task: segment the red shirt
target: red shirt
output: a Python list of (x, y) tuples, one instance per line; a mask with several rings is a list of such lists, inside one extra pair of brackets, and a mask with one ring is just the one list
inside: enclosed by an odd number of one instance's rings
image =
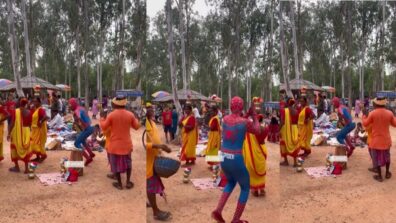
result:
[(392, 140), (389, 128), (391, 126), (396, 128), (396, 119), (391, 111), (387, 110), (384, 108), (377, 108), (370, 112), (368, 116), (363, 116), (362, 124), (365, 127), (371, 126), (372, 131), (371, 135), (371, 139), (369, 143), (369, 148), (379, 150), (386, 150), (391, 148), (392, 144)]
[(165, 112), (165, 110), (162, 114), (162, 118), (164, 126), (165, 125), (172, 125), (172, 112), (170, 111)]
[[(29, 109), (28, 112), (26, 116), (22, 116), (24, 115), (21, 113), (23, 125), (25, 127), (30, 127), (32, 123), (32, 114), (33, 114)], [(15, 120), (15, 109), (14, 112), (10, 113), (11, 115), (11, 119), (13, 123)]]
[(218, 120), (215, 119), (214, 122), (213, 120), (210, 126), (210, 130), (213, 131), (219, 131), (220, 130), (220, 126)]
[[(297, 113), (293, 115), (289, 109), (289, 112), (291, 120), (291, 124), (298, 124), (299, 111), (295, 112)], [(283, 109), (281, 110), (280, 111), (280, 115), (281, 121), (282, 119), (284, 123), (285, 117), (285, 110)]]
[(267, 127), (266, 127), (262, 129), (261, 134), (255, 134), (257, 141), (258, 139), (259, 144), (265, 144), (265, 140), (267, 137), (269, 132), (269, 128)]

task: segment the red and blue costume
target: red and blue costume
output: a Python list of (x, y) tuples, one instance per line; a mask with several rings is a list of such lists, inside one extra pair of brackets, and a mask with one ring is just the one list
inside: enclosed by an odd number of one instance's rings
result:
[(250, 183), (249, 174), (244, 162), (242, 154), (243, 143), (247, 132), (255, 134), (260, 134), (260, 127), (256, 118), (254, 118), (254, 122), (248, 119), (241, 117), (240, 115), (243, 109), (243, 100), (238, 97), (233, 97), (231, 104), (231, 108), (232, 114), (224, 117), (223, 122), (222, 134), (223, 140), (221, 150), (224, 160), (221, 164), (221, 167), (227, 179), (227, 183), (224, 189), (218, 205), (216, 209), (212, 214), (212, 217), (219, 222), (225, 222), (221, 215), (221, 213), (229, 197), (238, 182), (239, 186), (240, 184), (241, 190), (236, 210), (233, 218), (232, 223), (247, 222), (240, 219), (248, 199), (250, 188)]

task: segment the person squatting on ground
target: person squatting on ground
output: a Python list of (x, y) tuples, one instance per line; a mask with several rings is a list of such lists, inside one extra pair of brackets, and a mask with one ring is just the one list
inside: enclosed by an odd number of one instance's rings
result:
[(76, 139), (74, 144), (76, 148), (83, 150), (82, 154), (86, 160), (85, 162), (85, 166), (87, 166), (92, 162), (95, 155), (92, 151), (91, 148), (88, 147), (86, 143), (87, 138), (92, 134), (94, 130), (93, 126), (91, 126), (91, 120), (88, 115), (84, 108), (78, 105), (78, 103), (77, 99), (73, 98), (72, 97), (69, 101), (70, 109), (73, 111), (74, 123), (79, 127), (81, 131), (78, 135)]
[(146, 121), (145, 125), (146, 129), (146, 176), (146, 181), (147, 197), (152, 208), (153, 212), (154, 219), (161, 221), (166, 221), (171, 217), (171, 213), (160, 210), (157, 205), (156, 198), (156, 194), (164, 195), (164, 189), (165, 189), (161, 179), (154, 171), (154, 164), (156, 157), (160, 154), (162, 150), (170, 154), (171, 149), (162, 143), (159, 134), (157, 127), (154, 120), (154, 111), (151, 105), (147, 105)]
[(374, 175), (373, 178), (381, 183), (383, 180), (381, 167), (386, 166), (385, 178), (387, 179), (391, 178), (390, 165), (391, 160), (390, 153), (390, 149), (392, 145), (391, 135), (389, 129), (390, 126), (396, 127), (396, 119), (391, 111), (390, 111), (385, 108), (387, 101), (385, 98), (377, 98), (372, 101), (376, 108), (371, 112), (367, 115), (367, 111), (362, 105), (363, 113), (362, 123), (364, 127), (369, 126), (371, 127), (371, 133), (369, 143), (369, 151), (372, 159), (373, 167), (376, 171), (377, 175)]
[(353, 121), (351, 114), (347, 107), (346, 107), (340, 103), (340, 99), (336, 97), (335, 96), (332, 100), (332, 104), (333, 104), (336, 110), (339, 117), (339, 121), (342, 123), (343, 127), (340, 132), (339, 131), (336, 137), (336, 138), (339, 143), (345, 145), (346, 143), (347, 153), (348, 158), (352, 155), (355, 148), (353, 144), (352, 145), (351, 137), (347, 135), (354, 130), (356, 126), (356, 125)]
[(237, 183), (241, 186), (241, 191), (235, 213), (231, 222), (234, 223), (244, 223), (248, 221), (240, 220), (246, 205), (249, 195), (250, 184), (249, 173), (245, 165), (242, 150), (246, 133), (260, 134), (260, 127), (254, 109), (254, 104), (249, 108), (248, 115), (254, 120), (252, 121), (241, 116), (243, 110), (244, 104), (243, 100), (239, 97), (234, 97), (231, 101), (231, 114), (224, 117), (222, 131), (223, 142), (221, 150), (224, 160), (221, 164), (221, 168), (227, 179), (227, 183), (220, 198), (217, 208), (212, 213), (212, 218), (219, 222), (224, 223), (225, 221), (222, 216), (222, 212), (227, 201), (230, 195), (234, 189)]
[(43, 162), (47, 157), (45, 146), (47, 139), (47, 122), (48, 118), (46, 115), (45, 108), (44, 110), (41, 106), (41, 100), (38, 96), (32, 100), (34, 101), (33, 102), (34, 108), (32, 112), (31, 138), (31, 145), (32, 153), (36, 155), (36, 158), (31, 161), (38, 162)]
[(140, 127), (139, 121), (132, 112), (125, 109), (127, 103), (127, 99), (123, 97), (117, 97), (112, 100), (114, 110), (109, 114), (105, 117), (101, 117), (100, 126), (103, 132), (106, 132), (107, 128), (111, 128), (110, 139), (109, 144), (107, 150), (112, 173), (114, 174), (117, 182), (112, 183), (114, 187), (122, 191), (123, 187), (121, 180), (121, 173), (126, 173), (126, 188), (130, 189), (135, 185), (131, 182), (132, 164), (132, 156), (133, 146), (131, 138), (130, 129), (132, 128), (136, 130)]

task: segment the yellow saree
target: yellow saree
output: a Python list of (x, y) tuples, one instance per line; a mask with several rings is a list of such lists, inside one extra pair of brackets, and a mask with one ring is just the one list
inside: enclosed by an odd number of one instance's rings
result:
[(306, 152), (310, 152), (311, 150), (311, 141), (313, 134), (313, 120), (309, 119), (307, 123), (305, 123), (306, 117), (306, 113), (307, 107), (306, 107), (300, 112), (298, 122), (298, 131), (299, 141), (298, 139), (299, 144), (298, 147)]
[(299, 152), (298, 145), (298, 129), (297, 125), (292, 125), (290, 112), (289, 108), (285, 108), (285, 120), (280, 132), (281, 136), (280, 147), (281, 151), (281, 155), (284, 157), (288, 155), (293, 157), (297, 157)]
[(191, 115), (187, 117), (182, 121), (183, 128), (182, 133), (182, 147), (180, 159), (182, 161), (195, 161), (196, 157), (196, 146), (198, 142), (198, 132), (196, 124), (193, 129), (190, 131), (186, 131), (185, 127), (190, 119), (195, 117)]
[(31, 144), (31, 148), (33, 153), (39, 155), (46, 156), (45, 145), (47, 138), (47, 123), (45, 120), (40, 127), (39, 125), (39, 112), (40, 108), (39, 108), (34, 111), (32, 118), (31, 133), (31, 140), (32, 138)]
[(265, 144), (260, 145), (255, 135), (247, 132), (243, 146), (243, 155), (246, 167), (249, 173), (250, 177), (250, 188), (253, 190), (259, 190), (265, 188), (266, 178), (266, 171), (267, 149)]
[(20, 109), (16, 109), (15, 112), (15, 116), (14, 125), (11, 131), (11, 157), (12, 161), (23, 160), (24, 162), (28, 162), (30, 158), (31, 152), (31, 140), (31, 136), (30, 127), (24, 127), (22, 122), (22, 114)]
[(156, 124), (152, 121), (148, 119), (146, 119), (145, 128), (146, 126), (146, 154), (147, 152), (146, 161), (146, 179), (147, 179), (151, 178), (154, 174), (154, 163), (155, 159), (160, 153), (161, 152), (157, 149), (153, 149), (151, 145), (154, 144), (162, 144), (158, 131)]
[[(207, 146), (205, 150), (205, 155), (208, 156), (218, 156), (218, 152), (220, 148), (221, 144), (221, 131), (219, 130), (220, 131), (209, 131), (208, 136), (208, 141)], [(213, 126), (211, 125), (215, 122), (217, 122), (217, 125), (219, 128), (220, 129), (220, 121), (218, 117), (219, 116), (215, 116), (211, 118), (209, 122), (209, 126)], [(208, 164), (213, 165), (217, 163), (208, 161)]]

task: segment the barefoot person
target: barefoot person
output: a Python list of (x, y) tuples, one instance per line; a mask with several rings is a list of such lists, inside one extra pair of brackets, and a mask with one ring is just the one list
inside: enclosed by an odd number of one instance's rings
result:
[(190, 165), (195, 164), (196, 156), (196, 146), (198, 142), (198, 131), (196, 125), (196, 119), (193, 114), (192, 112), (192, 108), (191, 104), (186, 104), (184, 109), (185, 115), (186, 116), (182, 118), (180, 123), (179, 123), (182, 128), (182, 147), (180, 159), (182, 161), (186, 161), (186, 165)]
[(31, 133), (30, 128), (32, 120), (32, 116), (30, 110), (27, 108), (28, 100), (24, 97), (19, 100), (19, 108), (15, 109), (14, 113), (11, 116), (11, 123), (9, 127), (9, 134), (7, 138), (11, 141), (11, 159), (13, 163), (14, 161), (15, 167), (8, 169), (12, 172), (20, 172), (20, 167), (19, 169), (18, 161), (23, 161), (25, 165), (25, 173), (28, 173), (28, 164), (32, 155), (31, 150)]
[(79, 127), (81, 131), (77, 137), (74, 144), (79, 149), (83, 150), (82, 154), (86, 160), (85, 162), (85, 166), (87, 166), (92, 162), (95, 155), (92, 151), (91, 148), (88, 147), (86, 143), (87, 138), (93, 133), (94, 129), (91, 125), (91, 120), (88, 115), (84, 108), (78, 105), (77, 99), (73, 98), (71, 98), (70, 100), (69, 98), (69, 103), (70, 107), (73, 112), (74, 121), (75, 125)]
[(261, 130), (260, 134), (247, 133), (245, 139), (243, 150), (243, 154), (246, 166), (248, 170), (250, 178), (250, 187), (252, 194), (256, 197), (261, 196), (265, 196), (266, 175), (267, 165), (267, 149), (265, 144), (265, 140), (268, 134), (269, 130), (264, 124), (264, 116), (260, 114), (256, 116), (260, 124), (260, 128)]
[(41, 162), (45, 160), (47, 157), (45, 148), (45, 144), (47, 139), (47, 120), (48, 118), (45, 111), (41, 106), (41, 98), (37, 97), (33, 99), (34, 109), (32, 117), (31, 134), (31, 145), (32, 153), (36, 155), (36, 157), (33, 161), (37, 162)]
[(385, 178), (387, 179), (391, 178), (390, 165), (391, 160), (390, 155), (390, 150), (392, 142), (390, 133), (389, 128), (391, 126), (396, 127), (396, 119), (391, 111), (384, 109), (388, 101), (384, 98), (380, 98), (378, 97), (373, 100), (373, 103), (377, 108), (371, 112), (367, 115), (366, 109), (362, 106), (363, 112), (363, 118), (362, 122), (363, 126), (371, 126), (371, 137), (369, 142), (370, 154), (372, 159), (374, 170), (375, 168), (378, 175), (374, 175), (374, 179), (382, 183), (383, 179), (381, 167), (386, 166)]
[(297, 128), (298, 120), (298, 115), (299, 115), (297, 111), (294, 107), (295, 102), (293, 98), (288, 98), (285, 104), (285, 108), (280, 111), (280, 116), (281, 120), (280, 127), (280, 145), (281, 155), (285, 160), (279, 164), (283, 166), (288, 166), (289, 164), (287, 156), (291, 156), (294, 161), (294, 166), (297, 166), (296, 160), (299, 153), (298, 140), (298, 126)]
[(133, 148), (130, 132), (131, 127), (136, 130), (140, 127), (139, 121), (134, 114), (126, 110), (125, 107), (127, 103), (127, 99), (123, 97), (117, 97), (112, 100), (114, 110), (106, 118), (101, 116), (100, 125), (101, 128), (105, 133), (108, 128), (112, 128), (111, 129), (110, 141), (107, 150), (112, 173), (116, 176), (117, 182), (112, 183), (115, 188), (122, 190), (123, 186), (121, 180), (121, 173), (126, 173), (126, 188), (130, 190), (133, 186), (131, 179), (132, 163), (132, 159), (131, 155)]
[(4, 127), (5, 129), (4, 122), (8, 119), (9, 115), (7, 111), (3, 104), (2, 98), (0, 98), (0, 161), (4, 160), (3, 145)]
[(303, 150), (305, 152), (301, 155), (306, 158), (311, 152), (311, 141), (313, 134), (313, 123), (314, 115), (312, 111), (308, 105), (306, 96), (302, 96), (300, 99), (301, 111), (299, 112), (298, 125), (298, 139), (299, 145), (298, 143), (299, 150)]
[(346, 107), (340, 103), (340, 99), (336, 97), (335, 96), (332, 100), (333, 105), (337, 112), (340, 120), (343, 126), (343, 127), (339, 133), (337, 134), (336, 138), (339, 143), (345, 145), (346, 143), (347, 153), (348, 158), (352, 155), (355, 148), (352, 144), (351, 139), (348, 135), (351, 132), (355, 129), (356, 125), (353, 121), (352, 118), (351, 114), (347, 107)]
[(169, 212), (162, 211), (158, 208), (156, 200), (156, 194), (163, 195), (164, 191), (164, 186), (162, 182), (160, 177), (155, 174), (154, 169), (154, 162), (156, 158), (161, 152), (161, 150), (170, 153), (171, 149), (162, 143), (159, 134), (156, 124), (153, 120), (154, 116), (154, 112), (152, 107), (149, 105), (147, 106), (146, 125), (146, 153), (147, 151), (146, 166), (147, 195), (150, 205), (153, 210), (153, 215), (156, 220), (165, 221), (169, 219), (171, 215)]
[(255, 134), (260, 134), (260, 127), (255, 114), (253, 106), (252, 105), (247, 114), (254, 120), (252, 121), (241, 116), (243, 110), (244, 104), (243, 100), (239, 97), (234, 97), (231, 101), (231, 110), (232, 114), (225, 116), (223, 120), (222, 134), (223, 140), (221, 151), (225, 160), (221, 164), (221, 168), (227, 179), (227, 183), (220, 198), (217, 208), (212, 213), (212, 218), (218, 222), (224, 223), (225, 221), (222, 216), (222, 212), (227, 201), (230, 195), (234, 189), (237, 183), (240, 185), (241, 191), (235, 212), (231, 223), (242, 223), (247, 221), (240, 220), (246, 205), (248, 199), (250, 186), (249, 173), (245, 165), (242, 153), (243, 143), (247, 132)]
[[(217, 158), (221, 143), (221, 131), (220, 120), (218, 116), (218, 110), (216, 105), (213, 105), (209, 110), (211, 118), (210, 119), (209, 124), (209, 128), (210, 130), (208, 136), (208, 141), (207, 146), (205, 150), (205, 153), (206, 157), (216, 156)], [(218, 164), (217, 162), (209, 161), (207, 161), (210, 166)]]

